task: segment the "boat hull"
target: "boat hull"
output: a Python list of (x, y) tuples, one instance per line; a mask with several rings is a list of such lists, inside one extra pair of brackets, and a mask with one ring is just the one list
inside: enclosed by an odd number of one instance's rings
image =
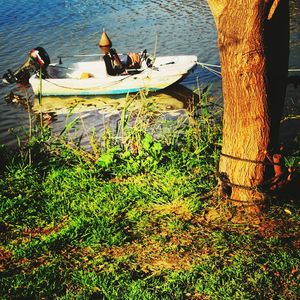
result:
[[(103, 61), (85, 62), (81, 62), (70, 65), (64, 64), (49, 65), (50, 78), (40, 80), (36, 74), (30, 78), (30, 83), (36, 95), (41, 94), (45, 96), (99, 95), (111, 95), (133, 93), (140, 91), (140, 90), (155, 91), (163, 89), (179, 81), (189, 73), (193, 69), (197, 62), (197, 56), (170, 56), (168, 57), (157, 57), (154, 66), (150, 68), (145, 66), (135, 74), (131, 74), (116, 76), (110, 76), (106, 74), (105, 67)], [(89, 74), (84, 77), (83, 74)]]

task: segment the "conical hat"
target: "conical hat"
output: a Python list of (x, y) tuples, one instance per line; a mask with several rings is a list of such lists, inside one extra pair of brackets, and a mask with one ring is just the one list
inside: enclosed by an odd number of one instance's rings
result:
[(102, 47), (110, 47), (112, 46), (112, 42), (111, 41), (107, 35), (105, 31), (104, 30), (99, 41), (99, 46)]

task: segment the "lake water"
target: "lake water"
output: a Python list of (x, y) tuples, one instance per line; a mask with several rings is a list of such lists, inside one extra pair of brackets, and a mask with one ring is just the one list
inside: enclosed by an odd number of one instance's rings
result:
[[(133, 51), (138, 52), (146, 48), (152, 54), (157, 40), (156, 55), (167, 55), (192, 54), (198, 56), (199, 61), (212, 64), (218, 64), (217, 36), (214, 22), (206, 0), (171, 0), (153, 1), (127, 0), (123, 1), (73, 0), (12, 0), (6, 1), (0, 0), (0, 76), (8, 69), (16, 69), (27, 57), (29, 51), (36, 46), (45, 47), (53, 63), (61, 55), (90, 54), (98, 53), (98, 40), (104, 27), (112, 41), (115, 48), (122, 53)], [(116, 123), (120, 115), (120, 110), (124, 105), (124, 98), (95, 97), (91, 99), (74, 98), (56, 98), (43, 99), (43, 112), (49, 112), (52, 117), (52, 126), (54, 131), (59, 131), (65, 124), (68, 110), (77, 103), (78, 111), (74, 110), (74, 115), (80, 114), (85, 127), (101, 130), (105, 127), (105, 123)], [(0, 144), (4, 143), (13, 146), (16, 140), (10, 129), (20, 132), (28, 127), (28, 112), (22, 105), (8, 102), (4, 100), (14, 86), (6, 86), (0, 85)], [(300, 47), (300, 33), (299, 29), (300, 11), (300, 0), (291, 0), (291, 44), (290, 67), (300, 67), (299, 51)], [(182, 90), (157, 93), (151, 97), (159, 103), (162, 111), (177, 115), (186, 105)], [(183, 85), (191, 89), (199, 84), (204, 86), (210, 82), (215, 82), (215, 92), (221, 94), (221, 84), (214, 75), (198, 67), (193, 74), (186, 79)], [(292, 90), (288, 97), (294, 104), (299, 102), (299, 88)]]

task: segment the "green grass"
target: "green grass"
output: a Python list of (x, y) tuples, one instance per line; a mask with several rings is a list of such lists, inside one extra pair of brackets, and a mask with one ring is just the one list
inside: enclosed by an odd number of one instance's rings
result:
[[(38, 128), (29, 142), (21, 148), (18, 155), (12, 156), (1, 147), (1, 156), (7, 165), (1, 170), (0, 183), (0, 299), (225, 299), (300, 299), (300, 211), (297, 203), (292, 201), (274, 204), (261, 224), (235, 224), (227, 217), (230, 207), (223, 206), (213, 197), (203, 197), (216, 187), (215, 169), (221, 142), (221, 125), (214, 120), (219, 119), (219, 111), (208, 111), (205, 98), (193, 112), (172, 124), (173, 131), (168, 135), (169, 123), (159, 125), (166, 135), (155, 137), (156, 128), (153, 122), (155, 111), (148, 103), (138, 113), (130, 112), (129, 107), (125, 108), (121, 125), (122, 143), (118, 142), (108, 129), (100, 141), (91, 138), (91, 152), (76, 146), (63, 134), (57, 137), (52, 136), (48, 129)], [(294, 166), (300, 160), (296, 151), (288, 161)], [(129, 117), (135, 117), (135, 127), (129, 127)], [(153, 130), (149, 133), (149, 124)]]

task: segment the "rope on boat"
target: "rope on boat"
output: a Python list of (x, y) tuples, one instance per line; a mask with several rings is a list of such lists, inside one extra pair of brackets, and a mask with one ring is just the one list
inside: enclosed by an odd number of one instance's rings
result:
[(73, 90), (94, 90), (99, 88), (104, 89), (108, 88), (117, 84), (132, 76), (132, 74), (128, 74), (130, 75), (125, 76), (119, 80), (109, 84), (110, 85), (104, 86), (100, 86), (86, 87), (82, 88), (66, 86), (61, 85), (47, 79), (42, 79), (45, 81), (50, 83), (51, 84), (61, 88)]

